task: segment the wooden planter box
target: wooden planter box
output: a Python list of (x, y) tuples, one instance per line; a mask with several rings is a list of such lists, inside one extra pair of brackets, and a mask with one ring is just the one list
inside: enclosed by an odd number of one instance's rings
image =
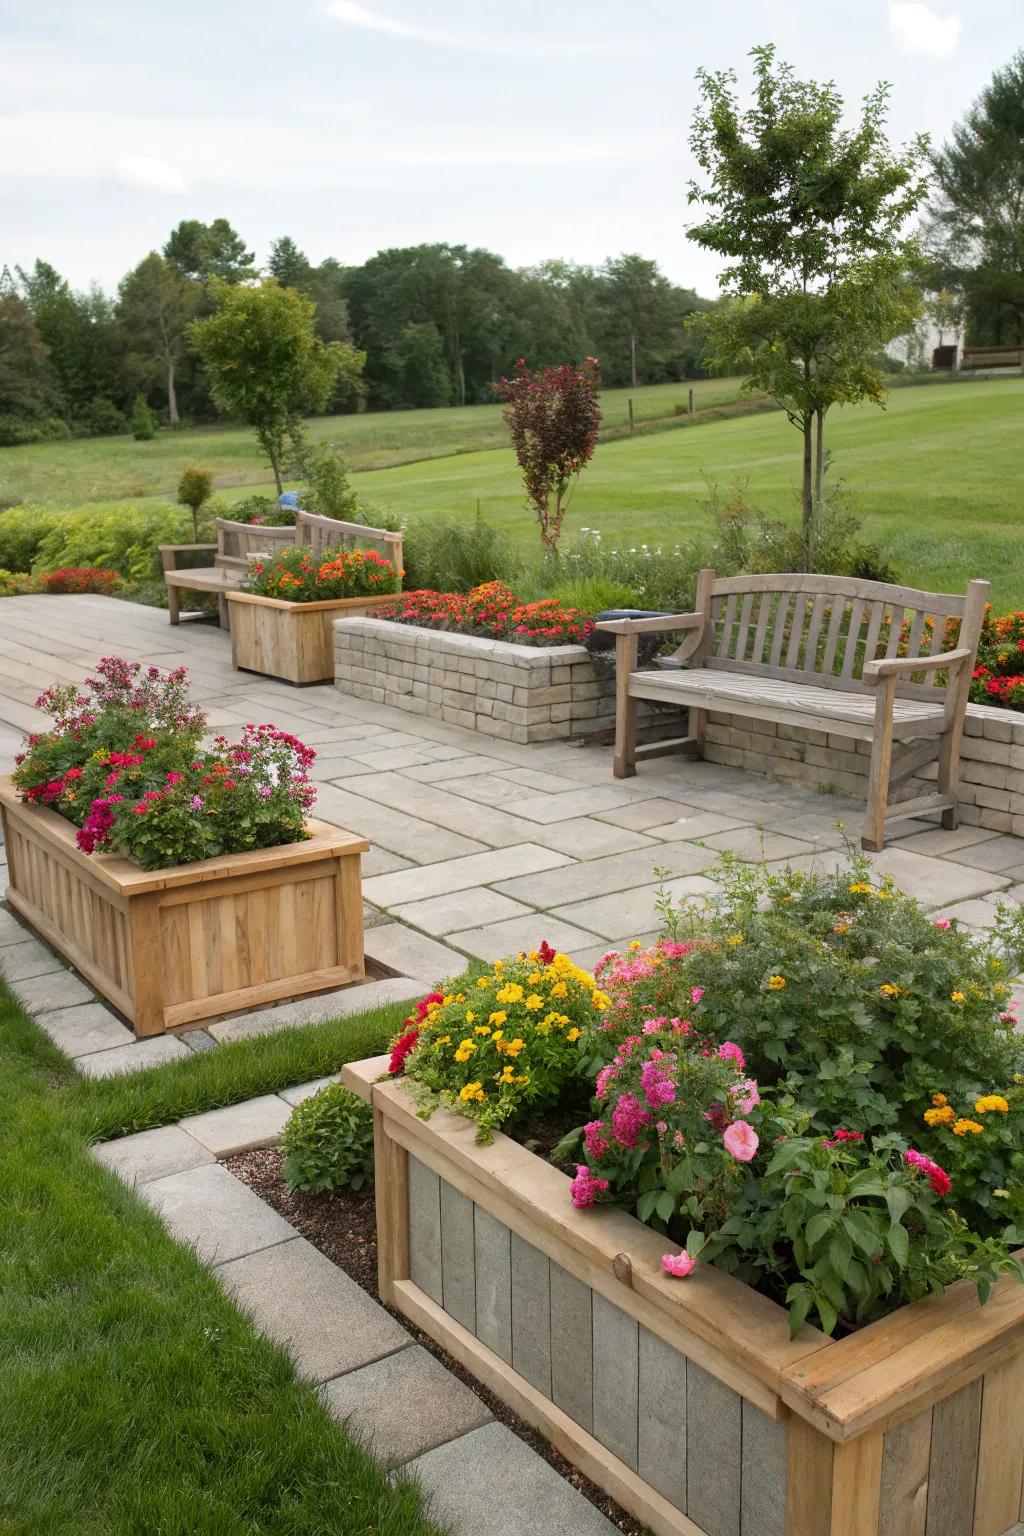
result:
[(683, 1282), (663, 1275), (659, 1265), (667, 1241), (626, 1213), (609, 1208), (573, 1209), (567, 1177), (502, 1134), (489, 1148), (475, 1145), (473, 1123), (440, 1111), (424, 1123), (399, 1082), (376, 1082), (387, 1066), (385, 1056), (344, 1068), (343, 1081), (374, 1104), (380, 1297), (404, 1313), (658, 1536), (1003, 1536), (1020, 1520), (1024, 1450), (1024, 1285), (1002, 1280), (984, 1308), (967, 1281), (835, 1342), (808, 1325), (791, 1341), (785, 1310), (734, 1278), (708, 1267)]
[(340, 986), (365, 976), (360, 859), (367, 841), (324, 823), (308, 821), (309, 840), (249, 853), (239, 853), (155, 871), (144, 871), (127, 859), (110, 855), (85, 855), (76, 848), (74, 826), (48, 808), (23, 804), (6, 776), (0, 780), (0, 805), (9, 866), (7, 901), (105, 997), (132, 1022), (137, 1037), (154, 1035), (226, 1014)]
[(297, 603), (235, 590), (226, 594), (229, 605), (233, 664), (236, 669), (257, 672), (303, 686), (335, 680), (333, 626), (335, 619), (362, 616), (395, 599), (394, 594), (358, 597), (307, 603)]

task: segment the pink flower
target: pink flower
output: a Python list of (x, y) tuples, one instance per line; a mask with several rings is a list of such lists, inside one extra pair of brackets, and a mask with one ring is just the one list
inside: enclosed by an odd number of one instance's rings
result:
[(609, 1143), (604, 1133), (604, 1128), (602, 1120), (594, 1120), (584, 1125), (584, 1139), (588, 1155), (598, 1161), (609, 1151)]
[(695, 1261), (687, 1252), (683, 1251), (677, 1254), (664, 1254), (661, 1259), (661, 1265), (664, 1272), (669, 1275), (679, 1278), (685, 1278), (691, 1274), (695, 1267)]
[(723, 1142), (727, 1151), (740, 1162), (750, 1162), (758, 1151), (759, 1139), (756, 1133), (746, 1121), (738, 1120), (729, 1125), (723, 1135)]
[(571, 1190), (572, 1203), (578, 1208), (585, 1208), (594, 1204), (598, 1194), (609, 1190), (609, 1181), (605, 1179), (596, 1179), (586, 1165), (577, 1165), (576, 1176), (572, 1181)]
[(666, 1021), (664, 1016), (656, 1018), (649, 1019), (643, 1023), (643, 1033), (648, 1034), (656, 1033), (660, 1032)]
[(613, 1064), (601, 1069), (596, 1077), (595, 1096), (599, 1101), (603, 1101), (608, 1088), (608, 1084), (618, 1076), (617, 1067)]
[(623, 1093), (619, 1098), (613, 1110), (611, 1119), (613, 1136), (620, 1146), (633, 1150), (638, 1144), (641, 1130), (649, 1124), (650, 1118), (649, 1114), (632, 1094)]
[(930, 1159), (911, 1148), (904, 1155), (906, 1163), (912, 1168), (925, 1174), (934, 1193), (941, 1197), (948, 1195), (951, 1191), (952, 1185), (948, 1174)]
[(741, 1048), (733, 1042), (727, 1041), (718, 1047), (718, 1055), (720, 1059), (733, 1061), (738, 1072), (742, 1073), (745, 1069), (745, 1059)]
[(694, 1006), (698, 1005), (701, 1001), (705, 991), (705, 989), (698, 987), (693, 987), (691, 993), (691, 1001)]
[(942, 930), (946, 930), (950, 928), (951, 924), (949, 919), (936, 919), (933, 925)]
[(757, 1082), (752, 1079), (748, 1079), (733, 1086), (729, 1091), (734, 1100), (735, 1107), (739, 1114), (746, 1115), (761, 1103)]

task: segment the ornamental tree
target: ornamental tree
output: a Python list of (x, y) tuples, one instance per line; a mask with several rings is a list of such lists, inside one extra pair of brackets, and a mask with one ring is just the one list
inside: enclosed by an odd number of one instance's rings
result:
[(550, 554), (556, 553), (570, 490), (596, 449), (601, 415), (598, 397), (600, 378), (597, 359), (589, 356), (582, 365), (567, 364), (536, 370), (528, 368), (524, 359), (519, 359), (513, 376), (500, 379), (493, 387), (504, 404), (503, 418), (510, 430), (513, 447), (523, 475), (527, 495), (536, 512), (543, 548)]
[(847, 127), (845, 103), (833, 84), (798, 80), (788, 64), (776, 63), (773, 47), (754, 48), (754, 101), (743, 111), (737, 101), (735, 72), (697, 71), (703, 102), (689, 142), (707, 183), (691, 183), (688, 200), (703, 205), (707, 217), (689, 231), (689, 238), (728, 261), (720, 278), (725, 301), (706, 317), (709, 359), (717, 366), (740, 366), (747, 375), (747, 387), (776, 397), (803, 438), (802, 530), (809, 565), (812, 561), (815, 520), (821, 510), (825, 417), (832, 404), (884, 399), (882, 380), (871, 360), (889, 340), (908, 331), (921, 308), (913, 278), (919, 252), (903, 230), (925, 195), (926, 137), (895, 149), (885, 133), (889, 86), (879, 85), (865, 98), (858, 121)]

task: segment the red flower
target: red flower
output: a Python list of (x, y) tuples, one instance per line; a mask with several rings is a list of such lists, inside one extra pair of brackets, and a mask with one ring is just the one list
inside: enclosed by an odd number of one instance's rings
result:
[(402, 1072), (406, 1059), (415, 1047), (419, 1036), (419, 1029), (414, 1027), (410, 1029), (395, 1042), (389, 1060), (388, 1071), (389, 1075), (396, 1075)]

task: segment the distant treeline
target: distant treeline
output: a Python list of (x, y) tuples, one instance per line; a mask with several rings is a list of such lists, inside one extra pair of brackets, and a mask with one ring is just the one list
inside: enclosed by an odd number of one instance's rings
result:
[[(289, 236), (274, 241), (264, 274), (298, 290), (315, 302), (317, 331), (325, 341), (346, 341), (367, 354), (362, 380), (347, 379), (329, 406), (330, 412), (458, 405), (493, 401), (492, 382), (524, 356), (534, 366), (598, 357), (607, 387), (677, 380), (701, 374), (699, 354), (684, 332), (684, 319), (709, 302), (669, 282), (654, 263), (634, 254), (611, 258), (598, 268), (557, 261), (515, 270), (489, 250), (439, 244), (382, 251), (359, 267), (347, 267), (332, 258), (314, 266)], [(189, 325), (211, 310), (210, 282), (246, 283), (261, 276), (252, 253), (226, 219), (207, 224), (187, 219), (176, 227), (160, 252), (152, 252), (122, 279), (115, 297), (96, 287), (77, 292), (47, 261), (0, 272), (0, 444), (120, 432), (144, 403), (168, 424), (217, 419), (207, 381), (189, 342)]]

